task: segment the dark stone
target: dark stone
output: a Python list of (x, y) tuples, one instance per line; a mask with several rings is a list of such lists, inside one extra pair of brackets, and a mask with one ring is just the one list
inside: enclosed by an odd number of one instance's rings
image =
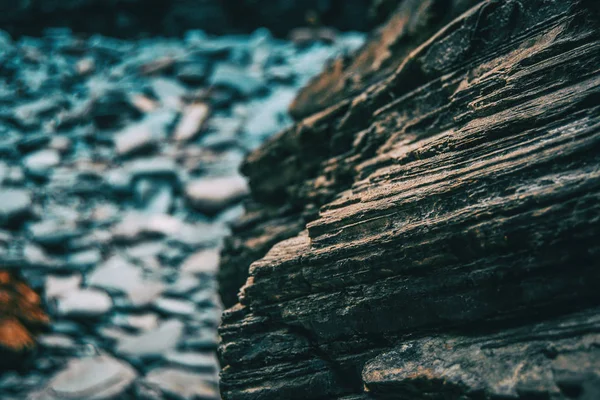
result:
[(252, 199), (242, 220), (232, 226), (233, 235), (225, 241), (219, 275), (220, 290), (226, 309), (220, 329), (221, 392), (223, 400), (278, 399), (548, 399), (595, 398), (599, 391), (600, 344), (598, 310), (600, 188), (598, 184), (600, 85), (598, 41), (600, 21), (597, 5), (587, 0), (559, 1), (434, 1), (406, 0), (355, 57), (337, 59), (326, 72), (312, 82), (292, 107), (299, 121), (248, 156), (241, 169), (249, 179)]

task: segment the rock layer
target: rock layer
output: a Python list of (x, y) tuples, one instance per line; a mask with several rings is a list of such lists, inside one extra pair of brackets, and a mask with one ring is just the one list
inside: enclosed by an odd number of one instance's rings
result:
[[(368, 65), (327, 78), (328, 71), (304, 91), (313, 94), (338, 84), (339, 76), (364, 71), (367, 76), (355, 89), (335, 92), (296, 115), (307, 116), (248, 156), (241, 171), (248, 176), (254, 200), (226, 243), (220, 273), (222, 299), (227, 306), (220, 330), (221, 388), (223, 399), (505, 399), (596, 399), (599, 393), (598, 254), (600, 175), (598, 148), (600, 141), (600, 9), (595, 2), (584, 0), (487, 0), (476, 2), (461, 1), (405, 2), (382, 30), (393, 36), (376, 35), (348, 65), (359, 65), (370, 52), (391, 63), (387, 70)], [(417, 14), (429, 7), (441, 16), (436, 23), (426, 24), (425, 34), (406, 35)]]

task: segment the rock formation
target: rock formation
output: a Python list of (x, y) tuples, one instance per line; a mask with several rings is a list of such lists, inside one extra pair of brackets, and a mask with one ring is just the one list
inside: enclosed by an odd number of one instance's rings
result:
[(335, 62), (301, 94), (291, 109), (299, 121), (248, 156), (241, 170), (249, 179), (253, 199), (225, 245), (220, 272), (221, 295), (227, 307), (220, 330), (221, 390), (224, 400), (309, 399), (600, 399), (599, 245), (600, 193), (600, 8), (594, 0), (445, 0), (405, 1), (356, 56)]

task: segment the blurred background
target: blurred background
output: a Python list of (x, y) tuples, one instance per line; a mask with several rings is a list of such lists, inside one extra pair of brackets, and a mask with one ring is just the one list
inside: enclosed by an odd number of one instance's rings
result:
[(378, 24), (397, 1), (337, 0), (6, 0), (0, 2), (0, 365), (0, 399), (218, 399), (217, 329), (222, 309), (215, 280), (223, 241), (243, 212), (249, 187), (238, 171), (245, 156), (274, 134), (292, 125), (287, 109), (301, 88), (334, 57), (349, 54), (363, 44), (366, 32)]

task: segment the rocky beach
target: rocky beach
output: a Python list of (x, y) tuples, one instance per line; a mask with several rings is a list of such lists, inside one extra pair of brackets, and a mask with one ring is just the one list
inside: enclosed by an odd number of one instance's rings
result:
[[(248, 35), (210, 36), (200, 31), (189, 31), (181, 38), (126, 40), (96, 35), (78, 35), (65, 28), (47, 29), (38, 37), (0, 35), (0, 258), (3, 270), (20, 275), (41, 296), (40, 303), (50, 319), (37, 339), (38, 345), (14, 359), (4, 357), (5, 370), (0, 377), (0, 399), (218, 399), (217, 328), (222, 310), (216, 279), (223, 239), (241, 216), (250, 190), (237, 169), (245, 156), (267, 138), (291, 124), (287, 109), (299, 89), (332, 57), (352, 51), (363, 43), (363, 34), (340, 34), (324, 42), (275, 40), (265, 28)], [(5, 320), (1, 329), (12, 329)]]

